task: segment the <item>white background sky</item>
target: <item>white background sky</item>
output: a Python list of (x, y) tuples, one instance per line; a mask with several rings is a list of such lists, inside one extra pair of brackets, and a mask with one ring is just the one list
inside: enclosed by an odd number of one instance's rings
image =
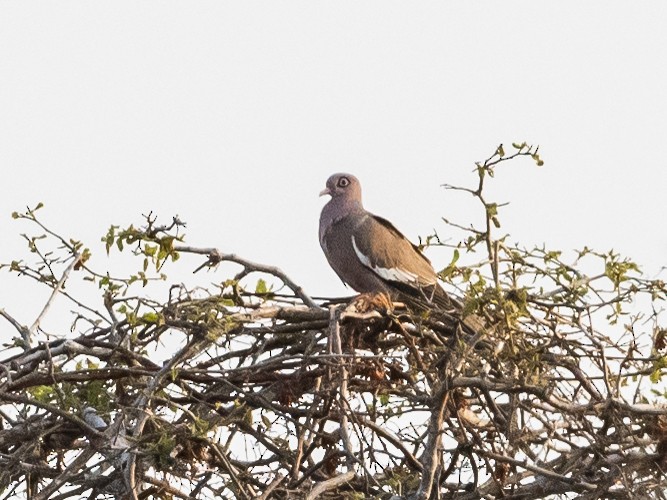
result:
[[(442, 190), (441, 183), (474, 183), (473, 164), (489, 155), (499, 142), (525, 141), (541, 145), (542, 169), (527, 161), (500, 169), (494, 185), (499, 201), (512, 201), (500, 216), (513, 241), (570, 249), (588, 245), (602, 250), (615, 249), (636, 259), (652, 277), (667, 263), (666, 199), (667, 169), (667, 2), (344, 2), (39, 2), (3, 1), (0, 12), (0, 262), (26, 254), (18, 234), (28, 229), (9, 218), (12, 211), (44, 201), (43, 219), (58, 231), (84, 240), (94, 250), (93, 266), (103, 269), (109, 264), (98, 240), (111, 223), (126, 225), (152, 210), (167, 222), (175, 213), (188, 222), (187, 241), (194, 246), (212, 246), (282, 268), (312, 295), (348, 294), (326, 263), (317, 241), (318, 216), (324, 200), (317, 196), (331, 172), (348, 171), (361, 178), (366, 208), (391, 220), (413, 241), (435, 229), (446, 238), (442, 215), (464, 224), (478, 219), (478, 209), (465, 196)], [(32, 299), (3, 272), (0, 276), (0, 305), (25, 323), (34, 320)], [(433, 249), (429, 255), (438, 269), (449, 263), (450, 251)], [(193, 258), (183, 265), (184, 277), (201, 262)], [(225, 278), (209, 273), (207, 281)]]

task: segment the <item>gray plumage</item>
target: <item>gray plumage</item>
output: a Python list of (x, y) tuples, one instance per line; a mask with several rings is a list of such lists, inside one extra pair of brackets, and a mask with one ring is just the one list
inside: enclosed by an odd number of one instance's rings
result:
[(104, 431), (108, 426), (106, 422), (99, 416), (96, 409), (91, 407), (85, 407), (82, 413), (84, 421), (89, 425), (95, 429), (100, 431)]
[(320, 218), (319, 235), (320, 244), (329, 263), (341, 280), (360, 293), (386, 292), (393, 298), (422, 306), (448, 308), (452, 307), (452, 301), (437, 281), (437, 275), (428, 259), (388, 221), (363, 209), (360, 183), (357, 178), (349, 174), (339, 173), (333, 175), (327, 180), (326, 187), (319, 195), (330, 195), (332, 199), (323, 207)]

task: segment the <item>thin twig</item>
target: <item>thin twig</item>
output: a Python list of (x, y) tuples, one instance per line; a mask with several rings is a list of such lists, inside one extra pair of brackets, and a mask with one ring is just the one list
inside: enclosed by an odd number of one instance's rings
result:
[(277, 277), (295, 293), (308, 307), (315, 308), (320, 308), (305, 292), (302, 287), (298, 285), (292, 280), (281, 270), (274, 266), (270, 266), (257, 263), (244, 259), (234, 254), (226, 254), (215, 248), (200, 248), (179, 245), (174, 247), (175, 252), (190, 253), (202, 255), (207, 255), (209, 259), (207, 263), (203, 264), (193, 272), (196, 272), (204, 267), (213, 266), (221, 262), (226, 261), (237, 263), (252, 271), (267, 273)]
[(23, 340), (25, 345), (24, 347), (26, 351), (32, 347), (32, 339), (36, 332), (52, 305), (56, 297), (59, 293), (64, 285), (72, 270), (80, 260), (80, 255), (75, 253), (70, 263), (63, 273), (59, 281), (53, 289), (51, 294), (37, 318), (27, 331)]

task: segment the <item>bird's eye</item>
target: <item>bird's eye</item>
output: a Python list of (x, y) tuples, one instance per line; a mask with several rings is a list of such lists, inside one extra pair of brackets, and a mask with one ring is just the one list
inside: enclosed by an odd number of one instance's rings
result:
[(341, 177), (338, 182), (337, 185), (338, 187), (343, 188), (347, 187), (350, 183), (349, 179), (346, 177)]

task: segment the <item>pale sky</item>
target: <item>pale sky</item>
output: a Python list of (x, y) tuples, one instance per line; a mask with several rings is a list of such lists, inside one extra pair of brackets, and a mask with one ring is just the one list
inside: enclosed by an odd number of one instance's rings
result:
[[(465, 196), (443, 190), (440, 184), (473, 184), (472, 168), (501, 142), (524, 141), (540, 145), (544, 168), (525, 160), (500, 169), (492, 187), (499, 201), (512, 201), (499, 216), (512, 241), (569, 249), (589, 246), (603, 251), (612, 248), (637, 260), (652, 278), (667, 261), (666, 201), (667, 175), (667, 2), (534, 2), (317, 2), (313, 1), (173, 2), (39, 2), (3, 1), (0, 7), (0, 262), (27, 255), (19, 233), (29, 229), (9, 218), (12, 211), (43, 201), (42, 217), (54, 229), (81, 239), (93, 250), (92, 265), (101, 271), (110, 265), (99, 240), (110, 224), (140, 223), (142, 213), (152, 211), (166, 222), (176, 213), (188, 223), (187, 242), (193, 246), (212, 247), (281, 268), (312, 295), (349, 295), (325, 261), (317, 240), (318, 215), (325, 200), (317, 197), (330, 173), (347, 170), (362, 181), (366, 208), (393, 221), (413, 242), (435, 229), (447, 238), (441, 215), (463, 224), (479, 220), (479, 209)], [(4, 273), (0, 273), (0, 305), (26, 323), (33, 319), (33, 298)], [(449, 250), (433, 250), (428, 254), (438, 269), (450, 262)], [(201, 260), (191, 257), (175, 281), (188, 279)], [(209, 283), (227, 278), (222, 272), (204, 276)]]

